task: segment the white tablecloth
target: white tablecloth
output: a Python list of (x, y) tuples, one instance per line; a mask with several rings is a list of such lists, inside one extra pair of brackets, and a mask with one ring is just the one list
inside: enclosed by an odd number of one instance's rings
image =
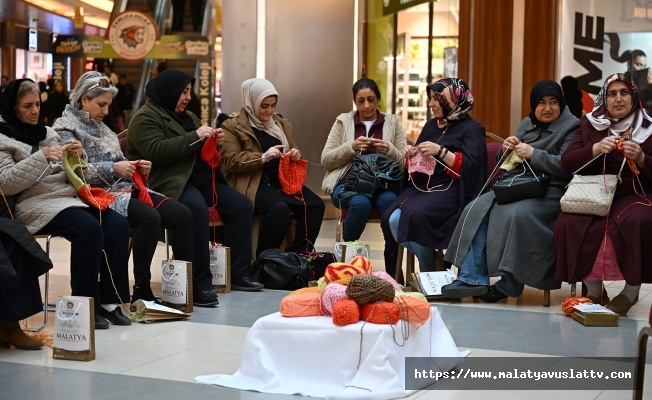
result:
[(233, 375), (209, 375), (196, 377), (198, 382), (244, 390), (253, 390), (267, 393), (296, 394), (333, 399), (369, 399), (380, 400), (404, 397), (416, 391), (404, 389), (405, 357), (464, 357), (468, 352), (460, 353), (436, 308), (431, 307), (431, 319), (418, 329), (410, 324), (409, 337), (402, 348), (395, 343), (403, 344), (400, 323), (392, 326), (367, 323), (362, 331), (362, 350), (360, 354), (362, 322), (342, 327), (334, 325), (330, 316), (315, 317), (285, 318), (276, 313), (258, 319), (248, 332), (245, 342), (239, 370)]

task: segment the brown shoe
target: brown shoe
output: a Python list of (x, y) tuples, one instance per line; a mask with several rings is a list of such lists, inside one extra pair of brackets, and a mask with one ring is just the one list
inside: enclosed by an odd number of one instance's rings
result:
[(18, 321), (0, 321), (0, 342), (2, 342), (11, 345), (20, 349), (31, 350), (40, 349), (44, 344), (41, 340), (33, 338), (25, 334), (20, 328)]
[(604, 306), (610, 302), (610, 298), (608, 296), (606, 291), (603, 286), (602, 296), (601, 294), (602, 302), (600, 302), (600, 298), (599, 298), (595, 296), (589, 295), (585, 296), (595, 304), (599, 304)]
[(630, 308), (637, 303), (639, 298), (638, 295), (631, 303), (625, 294), (619, 294), (606, 305), (606, 307), (621, 316), (626, 315)]

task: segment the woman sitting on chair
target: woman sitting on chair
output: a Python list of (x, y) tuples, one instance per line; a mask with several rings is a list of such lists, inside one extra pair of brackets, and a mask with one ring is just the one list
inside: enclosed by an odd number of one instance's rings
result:
[(421, 272), (434, 270), (435, 252), (446, 248), (463, 207), (480, 193), (486, 178), (487, 157), (485, 128), (467, 114), (473, 109), (473, 97), (466, 83), (459, 78), (441, 79), (428, 86), (429, 104), (434, 118), (427, 122), (417, 140), (415, 146), (407, 145), (403, 152), (404, 158), (417, 163), (417, 171), (411, 172), (409, 168), (403, 185), (405, 189), (389, 207), (383, 216), (381, 224), (386, 236), (390, 232), (397, 241), (417, 256)]
[[(118, 91), (107, 76), (95, 71), (89, 71), (81, 76), (71, 94), (71, 101), (53, 127), (64, 141), (75, 139), (80, 141), (88, 158), (90, 167), (86, 172), (85, 178), (93, 187), (100, 187), (115, 196), (115, 201), (109, 206), (125, 217), (134, 231), (133, 240), (134, 287), (131, 302), (141, 299), (149, 301), (157, 301), (150, 287), (151, 275), (150, 268), (157, 244), (161, 227), (170, 229), (171, 240), (175, 258), (186, 261), (193, 262), (192, 216), (189, 209), (182, 204), (157, 193), (146, 190), (146, 178), (151, 168), (151, 162), (146, 160), (128, 161), (121, 151), (118, 137), (102, 122)], [(139, 174), (134, 181), (143, 184), (135, 187), (131, 180), (138, 169)]]
[[(398, 195), (392, 190), (383, 190), (375, 194), (370, 198), (362, 194), (356, 194), (341, 199), (339, 195), (344, 191), (346, 179), (354, 158), (361, 154), (381, 153), (396, 161), (402, 160), (406, 140), (400, 120), (394, 115), (382, 113), (377, 108), (381, 96), (376, 82), (370, 79), (362, 78), (353, 85), (353, 100), (357, 110), (341, 114), (337, 118), (330, 132), (321, 157), (326, 172), (321, 189), (330, 196), (336, 208), (347, 207), (348, 209), (345, 221), (342, 240), (347, 242), (358, 240), (363, 233), (372, 208), (377, 207), (382, 215)], [(385, 243), (384, 254), (386, 271), (393, 277), (397, 261), (398, 244), (390, 234), (384, 235)]]
[[(122, 314), (118, 303), (129, 302), (128, 255), (129, 225), (125, 218), (109, 208), (103, 211), (88, 205), (82, 201), (61, 163), (64, 156), (64, 143), (52, 128), (39, 124), (40, 97), (38, 88), (34, 82), (28, 79), (20, 79), (10, 83), (3, 93), (0, 104), (0, 185), (7, 196), (16, 195), (15, 217), (25, 224), (30, 233), (61, 236), (71, 242), (70, 263), (72, 296), (94, 297), (95, 311), (95, 329), (108, 329), (107, 319), (115, 325), (131, 325), (131, 320)], [(69, 140), (65, 145), (69, 156), (77, 158), (82, 156), (82, 145), (76, 140)]]
[[(544, 290), (560, 288), (560, 282), (554, 278), (555, 254), (552, 237), (555, 221), (560, 211), (559, 201), (571, 176), (563, 169), (561, 161), (562, 154), (569, 145), (579, 125), (579, 121), (566, 106), (561, 88), (555, 81), (545, 80), (537, 83), (533, 88), (530, 95), (531, 114), (520, 122), (515, 135), (508, 137), (503, 143), (501, 160), (511, 152), (524, 160), (503, 174), (502, 181), (509, 181), (518, 176), (534, 178), (532, 173), (543, 179), (543, 173), (551, 177), (544, 197), (528, 198), (504, 204), (497, 204), (495, 192), (491, 191), (482, 195), (466, 207), (457, 225), (444, 259), (459, 267), (461, 271), (456, 281), (442, 288), (442, 294), (449, 298), (460, 298), (479, 295), (481, 300), (492, 303), (508, 297), (519, 297), (525, 284)], [(495, 285), (489, 286), (490, 274), (501, 274), (501, 278)], [(492, 251), (487, 251), (490, 237)], [(510, 163), (515, 156), (509, 158)]]
[(323, 201), (318, 196), (305, 186), (300, 189), (300, 198), (294, 195), (286, 194), (282, 189), (279, 174), (282, 159), (288, 156), (291, 161), (301, 160), (301, 155), (292, 138), (290, 122), (274, 114), (278, 100), (278, 94), (272, 83), (264, 79), (255, 78), (244, 81), (241, 87), (243, 106), (238, 116), (227, 120), (221, 126), (225, 135), (222, 153), (225, 176), (230, 185), (243, 194), (254, 204), (254, 212), (261, 215), (262, 219), (256, 255), (267, 249), (280, 247), (290, 224), (290, 210), (297, 217), (297, 224), (293, 242), (288, 250), (296, 252), (312, 251), (320, 230), (325, 208)]
[[(588, 288), (588, 297), (595, 303), (601, 304), (621, 315), (625, 315), (633, 305), (637, 303), (641, 283), (652, 283), (652, 271), (647, 263), (652, 259), (652, 208), (649, 201), (641, 196), (652, 191), (652, 119), (642, 107), (638, 97), (638, 89), (630, 77), (623, 74), (613, 74), (606, 79), (596, 99), (593, 111), (582, 117), (578, 131), (561, 160), (566, 171), (573, 172), (590, 163), (580, 171), (584, 175), (618, 174), (622, 170), (607, 218), (585, 214), (561, 213), (555, 225), (554, 238), (557, 251), (556, 277), (567, 282), (583, 281)], [(625, 279), (625, 288), (610, 301), (601, 281)]]

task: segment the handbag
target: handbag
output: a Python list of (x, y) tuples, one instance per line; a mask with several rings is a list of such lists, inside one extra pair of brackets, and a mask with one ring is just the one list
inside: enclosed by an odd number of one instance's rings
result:
[(540, 198), (545, 196), (551, 177), (544, 173), (538, 175), (528, 174), (523, 174), (514, 176), (512, 175), (503, 176), (494, 184), (492, 188), (494, 192), (497, 203), (502, 205), (530, 198)]
[[(626, 158), (625, 158), (618, 174), (618, 175), (609, 174), (581, 176), (575, 173), (572, 179), (567, 186), (567, 190), (560, 200), (560, 203), (562, 212), (569, 213), (593, 215), (603, 217), (607, 217), (615, 193)], [(576, 171), (577, 172), (583, 168), (583, 167)]]
[(390, 190), (397, 193), (400, 186), (400, 182), (402, 177), (402, 171), (399, 163), (383, 154), (373, 153), (354, 157), (349, 173), (345, 182), (343, 191), (338, 194), (339, 199), (344, 199), (357, 194), (360, 194), (370, 198), (381, 191)]
[(311, 269), (309, 264), (306, 259), (293, 252), (283, 252), (275, 248), (271, 248), (261, 252), (252, 266), (254, 270), (254, 277), (265, 286), (266, 289), (289, 290), (294, 290), (308, 286), (308, 283), (311, 278)]

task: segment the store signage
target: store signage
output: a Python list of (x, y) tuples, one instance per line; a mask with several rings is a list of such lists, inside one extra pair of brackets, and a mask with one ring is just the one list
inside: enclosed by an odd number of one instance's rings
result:
[(397, 13), (397, 12), (429, 1), (430, 0), (383, 0), (383, 15), (388, 15)]
[(132, 10), (126, 10), (119, 14), (110, 22), (107, 33), (107, 37), (113, 50), (118, 54), (120, 58), (128, 60), (139, 60), (144, 58), (153, 48), (158, 38), (158, 30), (155, 22), (150, 15), (140, 11)]
[(210, 62), (199, 62), (199, 77), (196, 87), (197, 96), (200, 103), (200, 115), (198, 115), (203, 124), (210, 125), (210, 117), (212, 114), (212, 104), (214, 104), (214, 99), (212, 95), (212, 86), (211, 81), (212, 67)]
[(28, 50), (31, 51), (37, 51), (38, 43), (38, 34), (36, 29), (29, 29), (28, 32)]

